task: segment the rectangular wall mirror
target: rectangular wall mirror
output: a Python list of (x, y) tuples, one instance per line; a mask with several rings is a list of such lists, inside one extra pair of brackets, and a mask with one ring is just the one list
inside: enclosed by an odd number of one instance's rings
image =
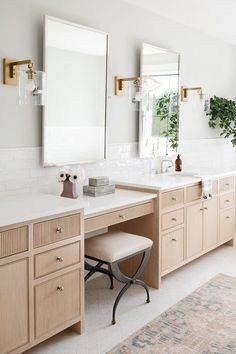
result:
[(105, 158), (106, 144), (106, 108), (108, 37), (105, 33), (81, 26), (77, 24), (46, 16), (45, 21), (45, 32), (44, 63), (47, 79), (47, 97), (44, 112), (43, 137), (43, 160), (44, 166), (56, 166), (68, 164), (84, 163), (97, 161)]
[(168, 50), (144, 43), (143, 42), (141, 53), (141, 73), (142, 99), (140, 103), (139, 144), (140, 157), (151, 157), (159, 155), (165, 155), (176, 150), (178, 143), (179, 111), (179, 64), (180, 58), (179, 54), (172, 52)]

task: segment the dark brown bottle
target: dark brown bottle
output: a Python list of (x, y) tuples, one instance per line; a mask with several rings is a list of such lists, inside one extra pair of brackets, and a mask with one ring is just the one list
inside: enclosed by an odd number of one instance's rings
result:
[(178, 172), (182, 171), (182, 161), (179, 154), (178, 154), (176, 159), (175, 162), (175, 171)]

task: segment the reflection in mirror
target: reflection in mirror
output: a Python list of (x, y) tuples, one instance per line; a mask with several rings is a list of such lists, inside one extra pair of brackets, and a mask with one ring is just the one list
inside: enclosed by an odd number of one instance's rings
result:
[(141, 73), (142, 99), (140, 105), (140, 134), (139, 141), (140, 157), (150, 157), (169, 154), (177, 149), (178, 143), (179, 109), (179, 54), (157, 47), (143, 43), (141, 57)]
[(105, 159), (106, 107), (107, 65), (107, 55), (108, 35), (104, 33), (72, 23), (49, 17), (46, 17), (45, 26), (45, 69), (47, 76), (47, 100), (44, 111), (44, 166), (50, 166), (89, 162)]

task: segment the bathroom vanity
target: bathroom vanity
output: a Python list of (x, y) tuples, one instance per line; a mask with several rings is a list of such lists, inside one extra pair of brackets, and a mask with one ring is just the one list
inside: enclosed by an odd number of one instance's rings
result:
[[(174, 174), (150, 175), (138, 177), (133, 180), (130, 178), (116, 183), (120, 188), (133, 189), (143, 191), (154, 191), (158, 193), (158, 205), (156, 214), (156, 218), (158, 223), (158, 229), (156, 241), (158, 244), (156, 247), (157, 253), (152, 252), (150, 263), (155, 262), (157, 257), (159, 258), (158, 271), (153, 272), (150, 285), (158, 288), (162, 277), (176, 269), (225, 243), (233, 246), (235, 231), (235, 173), (229, 173), (212, 175), (213, 185), (213, 198), (205, 200), (201, 198), (202, 194), (201, 180), (197, 177), (185, 174)], [(130, 264), (129, 271), (132, 271)]]
[(19, 354), (61, 331), (69, 327), (79, 334), (84, 331), (84, 233), (103, 228), (118, 227), (126, 221), (135, 223), (134, 219), (141, 221), (148, 231), (147, 236), (155, 240), (156, 229), (150, 228), (149, 223), (153, 224), (155, 217), (156, 194), (117, 190), (115, 194), (97, 198), (82, 196), (77, 200), (73, 200), (45, 194), (9, 196), (1, 199), (0, 208), (0, 334), (0, 354)]

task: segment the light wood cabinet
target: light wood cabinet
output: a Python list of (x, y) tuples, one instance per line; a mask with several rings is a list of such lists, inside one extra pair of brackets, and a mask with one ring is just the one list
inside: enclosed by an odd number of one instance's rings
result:
[(164, 271), (178, 264), (184, 260), (184, 230), (182, 227), (181, 229), (171, 232), (162, 236), (162, 251), (161, 256), (162, 262), (161, 267), (162, 271)]
[(218, 240), (218, 202), (217, 198), (215, 198), (204, 202), (203, 205), (203, 250), (206, 250), (217, 244)]
[[(83, 249), (84, 245), (83, 224), (83, 213), (77, 212), (71, 215), (64, 214), (59, 217), (53, 217), (37, 220), (29, 224), (6, 228), (0, 228), (0, 350), (0, 354), (17, 354), (22, 353), (40, 342), (65, 329), (72, 326), (76, 332), (82, 333), (84, 326), (84, 258)], [(64, 228), (60, 233), (56, 231), (59, 227)]]
[(213, 198), (206, 200), (202, 200), (202, 190), (201, 183), (198, 183), (171, 191), (159, 192), (160, 202), (159, 216), (160, 220), (159, 226), (161, 255), (161, 271), (162, 275), (166, 275), (173, 270), (195, 259), (226, 242), (233, 240), (235, 232), (235, 176), (226, 176), (226, 177), (213, 180)]
[(189, 258), (201, 252), (203, 247), (203, 203), (198, 203), (187, 207), (186, 224), (186, 238), (187, 258)]
[(81, 270), (77, 269), (62, 276), (54, 278), (54, 279), (41, 284), (35, 287), (35, 321), (36, 325), (35, 329), (36, 333), (36, 338), (54, 329), (67, 321), (68, 321), (81, 315), (81, 299), (80, 301), (81, 292), (80, 288), (81, 284)]
[(234, 209), (230, 209), (222, 212), (221, 211), (220, 218), (220, 240), (228, 239), (229, 238), (234, 236), (234, 227), (235, 229), (234, 222), (234, 213), (235, 213)]
[(15, 262), (0, 266), (0, 327), (0, 353), (3, 354), (9, 353), (15, 349), (21, 347), (29, 342), (29, 322), (28, 320), (29, 316), (28, 273), (28, 259), (22, 259)]

